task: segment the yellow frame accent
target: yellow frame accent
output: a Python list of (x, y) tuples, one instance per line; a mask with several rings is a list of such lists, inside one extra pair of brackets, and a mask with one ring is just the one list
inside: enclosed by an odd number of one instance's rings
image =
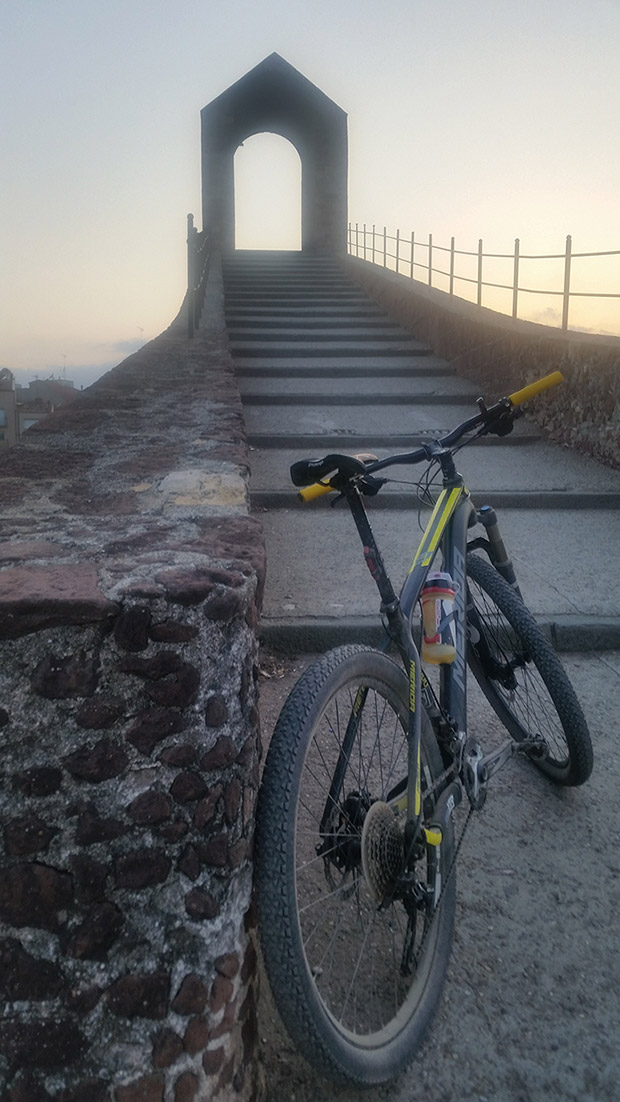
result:
[(463, 496), (468, 496), (468, 492), (464, 486), (459, 486), (449, 490), (443, 489), (439, 496), (423, 535), (409, 572), (410, 574), (417, 565), (426, 566), (430, 564), (450, 519)]

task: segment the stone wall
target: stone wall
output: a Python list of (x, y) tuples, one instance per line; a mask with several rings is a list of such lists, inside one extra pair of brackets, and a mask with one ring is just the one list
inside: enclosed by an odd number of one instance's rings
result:
[(0, 1098), (6, 1102), (183, 1102), (255, 1098), (259, 1083), (255, 1046), (255, 959), (251, 915), (252, 842), (259, 753), (256, 633), (264, 574), (262, 531), (247, 514), (247, 468), (242, 413), (214, 286), (205, 329), (188, 343), (182, 316), (163, 334), (100, 380), (75, 403), (36, 425), (25, 443), (0, 455), (0, 722), (2, 749), (0, 865)]
[(541, 401), (531, 404), (527, 412), (558, 441), (588, 453), (610, 466), (620, 467), (620, 338), (568, 332), (518, 320), (472, 304), (357, 258), (347, 257), (342, 262), (345, 271), (396, 320), (428, 343), (436, 353), (449, 359), (459, 373), (479, 384), (490, 401), (556, 369), (562, 370), (566, 383), (555, 391), (552, 404)]

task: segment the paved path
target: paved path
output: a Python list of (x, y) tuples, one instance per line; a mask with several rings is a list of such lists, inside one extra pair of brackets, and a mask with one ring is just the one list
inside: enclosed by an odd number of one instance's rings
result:
[[(422, 439), (448, 430), (473, 412), (478, 390), (417, 339), (390, 321), (330, 260), (293, 253), (238, 253), (225, 264), (225, 297), (227, 322), (244, 404), (252, 467), (252, 507), (261, 517), (266, 534), (268, 575), (263, 621), (264, 636), (271, 645), (311, 650), (354, 637), (375, 637), (378, 603), (347, 508), (330, 508), (331, 497), (306, 506), (299, 504), (288, 477), (289, 464), (299, 458), (319, 457), (331, 451), (373, 451), (380, 456), (415, 447)], [(537, 617), (552, 627), (556, 643), (561, 649), (582, 650), (620, 646), (620, 586), (616, 585), (620, 540), (620, 475), (585, 457), (545, 441), (534, 424), (522, 419), (507, 439), (492, 438), (463, 450), (457, 462), (478, 502), (494, 504), (527, 602)], [(412, 559), (419, 532), (414, 469), (402, 467), (390, 473), (406, 482), (390, 484), (367, 506), (380, 547), (394, 579), (402, 578)], [(554, 401), (552, 393), (536, 400)]]
[[(458, 458), (471, 489), (496, 505), (527, 601), (540, 619), (554, 625), (557, 644), (575, 652), (564, 659), (589, 721), (595, 752), (595, 769), (587, 786), (557, 791), (527, 763), (515, 759), (497, 777), (483, 813), (473, 825), (460, 857), (456, 938), (444, 996), (437, 1018), (412, 1068), (395, 1083), (372, 1090), (374, 1102), (540, 1102), (616, 1102), (620, 1095), (618, 934), (620, 813), (615, 795), (619, 770), (616, 699), (620, 690), (620, 588), (616, 582), (620, 533), (619, 474), (542, 439), (532, 424), (523, 419), (509, 438), (468, 447)], [(412, 448), (428, 430), (446, 430), (470, 414), (477, 393), (443, 360), (388, 321), (327, 262), (295, 255), (238, 255), (226, 265), (226, 307), (252, 451), (252, 501), (267, 533), (268, 581), (263, 625), (267, 641), (300, 657), (273, 656), (270, 678), (261, 683), (261, 713), (266, 740), (287, 693), (315, 649), (350, 638), (373, 638), (378, 600), (363, 563), (350, 516), (322, 501), (302, 507), (288, 481), (288, 467), (295, 459), (341, 451), (375, 450), (379, 455)], [(306, 1065), (283, 1031), (265, 983), (258, 1013), (269, 1102), (360, 1102), (367, 1092), (335, 1087)], [(409, 566), (419, 529), (412, 487), (394, 483), (368, 504), (373, 526), (394, 573)], [(492, 741), (505, 735), (473, 681), (470, 685), (471, 723)]]

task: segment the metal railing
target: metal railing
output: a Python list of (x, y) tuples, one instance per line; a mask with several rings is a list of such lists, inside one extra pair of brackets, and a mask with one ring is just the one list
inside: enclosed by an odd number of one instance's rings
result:
[(209, 262), (209, 244), (206, 232), (199, 232), (194, 225), (194, 219), (193, 214), (187, 214), (187, 263), (188, 277), (187, 300), (187, 330), (189, 339), (193, 338), (195, 330), (199, 325), (204, 299)]
[[(415, 269), (422, 269), (426, 272), (425, 280), (429, 287), (433, 286), (433, 275), (439, 275), (448, 278), (449, 295), (454, 295), (455, 282), (459, 281), (476, 286), (476, 304), (482, 306), (482, 288), (501, 289), (512, 293), (512, 317), (518, 318), (519, 294), (562, 296), (562, 312), (561, 329), (567, 330), (571, 298), (620, 299), (620, 292), (571, 291), (571, 264), (577, 258), (620, 256), (620, 249), (602, 252), (572, 253), (572, 237), (567, 235), (564, 253), (557, 254), (533, 255), (520, 253), (520, 239), (515, 239), (513, 253), (483, 253), (483, 239), (478, 240), (478, 249), (474, 251), (456, 249), (454, 236), (449, 247), (437, 245), (430, 233), (427, 240), (417, 241), (414, 232), (403, 237), (398, 229), (394, 235), (387, 233), (387, 226), (379, 232), (374, 224), (369, 228), (367, 224), (349, 223), (348, 250), (350, 254), (387, 268), (393, 263), (393, 271), (415, 278)], [(524, 260), (563, 260), (564, 277), (562, 290), (540, 289), (522, 286), (519, 282), (520, 263)], [(485, 260), (511, 261), (513, 274), (511, 284), (483, 280), (483, 264)], [(477, 261), (477, 278), (457, 274), (455, 268), (456, 257), (474, 257)], [(448, 269), (434, 266), (434, 258), (437, 253), (448, 254)], [(416, 250), (426, 251), (426, 260), (416, 259)]]

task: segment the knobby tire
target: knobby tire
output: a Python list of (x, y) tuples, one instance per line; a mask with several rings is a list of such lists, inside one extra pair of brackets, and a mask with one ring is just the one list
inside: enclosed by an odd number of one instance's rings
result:
[[(407, 770), (406, 739), (409, 682), (401, 668), (384, 655), (360, 646), (344, 646), (321, 657), (302, 676), (286, 701), (274, 732), (265, 765), (257, 816), (256, 879), (259, 926), (267, 973), (278, 1010), (293, 1040), (320, 1073), (366, 1085), (390, 1080), (411, 1063), (438, 1006), (450, 955), (454, 922), (456, 886), (452, 863), (454, 842), (451, 822), (439, 847), (426, 846), (415, 865), (420, 881), (435, 891), (440, 906), (417, 912), (415, 940), (402, 898), (380, 906), (363, 871), (359, 854), (368, 807), (400, 792)], [(424, 722), (422, 742), (422, 789), (425, 820), (430, 821), (438, 794), (431, 787), (442, 771), (442, 760), (429, 721)], [(354, 742), (343, 768), (342, 742), (362, 685), (368, 690), (356, 721)], [(401, 975), (405, 961), (411, 974)]]
[[(555, 782), (562, 785), (581, 785), (590, 777), (593, 759), (591, 740), (582, 710), (561, 661), (526, 606), (490, 563), (479, 555), (470, 553), (467, 558), (468, 590), (468, 663), (483, 692), (499, 718), (516, 741), (542, 737), (546, 748), (542, 756), (532, 753), (533, 763)], [(479, 641), (480, 627), (486, 643), (487, 653)]]

